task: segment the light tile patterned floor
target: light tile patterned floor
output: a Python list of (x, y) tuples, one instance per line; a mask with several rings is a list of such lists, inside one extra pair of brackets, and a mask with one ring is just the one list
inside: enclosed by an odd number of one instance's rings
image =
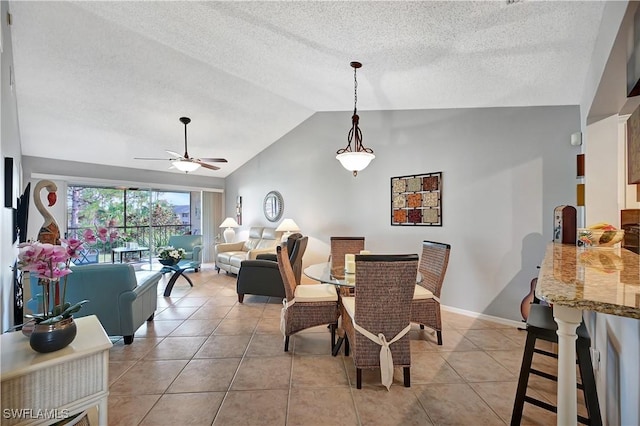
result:
[[(413, 325), (411, 333), (412, 366), (410, 389), (402, 386), (402, 370), (397, 369), (394, 384), (388, 392), (380, 383), (379, 371), (363, 371), (363, 390), (355, 389), (355, 369), (350, 357), (330, 356), (330, 336), (326, 327), (318, 327), (300, 333), (291, 338), (290, 351), (285, 354), (279, 328), (280, 300), (247, 295), (243, 304), (237, 303), (234, 276), (214, 272), (213, 265), (204, 265), (199, 273), (189, 273), (195, 285), (191, 289), (185, 280), (179, 279), (170, 298), (161, 296), (169, 277), (164, 277), (158, 289), (158, 308), (154, 320), (138, 330), (131, 346), (118, 339), (110, 351), (109, 425), (290, 425), (503, 425), (509, 423), (526, 332), (503, 325), (443, 311), (443, 346), (437, 346), (434, 335)], [(526, 404), (522, 424), (555, 425), (555, 414)], [(529, 393), (555, 404), (555, 385), (532, 377)], [(554, 363), (540, 362), (537, 355), (533, 360), (546, 371), (553, 371)]]

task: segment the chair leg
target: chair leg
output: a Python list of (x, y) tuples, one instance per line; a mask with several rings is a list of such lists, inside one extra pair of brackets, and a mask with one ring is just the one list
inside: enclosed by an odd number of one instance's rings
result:
[(125, 345), (130, 345), (133, 341), (134, 337), (133, 335), (129, 335), (127, 336), (122, 336), (124, 337), (124, 341)]
[(284, 351), (287, 352), (288, 352), (289, 342), (289, 336), (285, 336)]
[(238, 299), (239, 303), (243, 303), (244, 295), (245, 294), (242, 294), (238, 293)]
[(153, 321), (154, 319), (154, 317), (155, 313), (152, 313), (147, 319), (146, 321)]
[(424, 330), (425, 328), (424, 324), (419, 324), (420, 328), (420, 329)]
[(406, 387), (410, 387), (410, 367), (403, 367), (404, 382), (404, 386)]
[(349, 356), (349, 350), (350, 346), (349, 345), (349, 341), (346, 335), (346, 333), (344, 337), (345, 352), (345, 356)]
[(437, 344), (441, 346), (442, 344), (442, 332), (441, 330), (437, 330), (436, 332), (437, 336)]
[(602, 422), (597, 393), (595, 380), (592, 367), (589, 345), (589, 340), (578, 338), (576, 347), (578, 363), (583, 387), (583, 392), (589, 420), (590, 426), (601, 426)]
[(511, 422), (511, 426), (515, 426), (520, 425), (522, 416), (528, 382), (531, 365), (534, 353), (536, 338), (533, 333), (529, 332), (528, 331), (520, 372), (516, 395), (513, 408)]
[(336, 341), (336, 324), (330, 324), (331, 340), (331, 346), (332, 354), (335, 347)]
[(357, 389), (361, 389), (362, 387), (362, 369), (358, 368), (356, 368), (356, 385)]

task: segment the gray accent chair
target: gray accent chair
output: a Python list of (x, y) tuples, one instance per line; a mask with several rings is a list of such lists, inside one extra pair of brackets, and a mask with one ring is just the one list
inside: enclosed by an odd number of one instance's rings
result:
[[(283, 298), (286, 297), (284, 285), (277, 261), (277, 256), (272, 254), (260, 254), (256, 260), (246, 260), (242, 262), (237, 281), (237, 287), (238, 301), (242, 304), (245, 294), (249, 294)], [(297, 283), (300, 283), (302, 267), (302, 260), (308, 241), (308, 237), (303, 237), (302, 234), (297, 233), (289, 236), (286, 245), (288, 249), (289, 258), (294, 271), (294, 275)]]

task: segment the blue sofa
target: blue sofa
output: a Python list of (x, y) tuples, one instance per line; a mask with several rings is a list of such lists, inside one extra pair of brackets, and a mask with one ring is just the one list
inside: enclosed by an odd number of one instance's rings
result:
[[(157, 305), (157, 286), (162, 275), (160, 271), (141, 271), (135, 272), (133, 266), (126, 264), (114, 264), (100, 263), (72, 267), (73, 272), (67, 276), (66, 301), (72, 304), (85, 299), (90, 300), (73, 317), (96, 315), (109, 336), (123, 336), (125, 344), (132, 343), (135, 331), (146, 321), (152, 321)], [(36, 282), (30, 284), (32, 298), (27, 305), (30, 309), (40, 311), (39, 302), (41, 302), (40, 287)]]
[(184, 260), (194, 262), (194, 271), (198, 273), (202, 260), (202, 235), (178, 235), (169, 237), (168, 245), (177, 248), (185, 249), (186, 253)]

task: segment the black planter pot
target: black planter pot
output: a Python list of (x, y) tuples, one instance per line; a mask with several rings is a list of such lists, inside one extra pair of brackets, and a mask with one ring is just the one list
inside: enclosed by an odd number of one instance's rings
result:
[(178, 262), (177, 260), (171, 259), (159, 259), (159, 262), (163, 265), (168, 266), (172, 266), (177, 264)]
[(33, 329), (30, 335), (30, 345), (32, 349), (38, 352), (43, 353), (53, 352), (61, 349), (69, 345), (75, 338), (77, 331), (76, 325), (72, 317), (71, 317), (53, 324), (36, 324)]

